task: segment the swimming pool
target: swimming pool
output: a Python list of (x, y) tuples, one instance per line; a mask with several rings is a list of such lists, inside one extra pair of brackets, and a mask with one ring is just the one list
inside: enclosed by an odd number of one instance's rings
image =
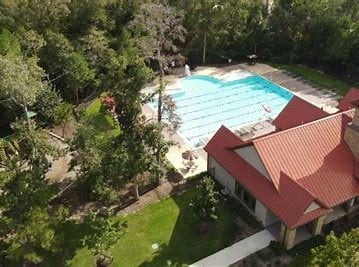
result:
[[(197, 75), (184, 78), (180, 82), (180, 91), (171, 94), (177, 107), (176, 112), (182, 118), (182, 123), (179, 132), (181, 136), (185, 137), (192, 146), (197, 147), (204, 145), (209, 138), (223, 125), (231, 129), (238, 129), (243, 126), (264, 120), (270, 118), (274, 119), (286, 105), (293, 96), (290, 92), (267, 80), (259, 76), (250, 76), (238, 80), (228, 81), (222, 81), (210, 76)], [(152, 106), (155, 107), (157, 101), (153, 101)]]

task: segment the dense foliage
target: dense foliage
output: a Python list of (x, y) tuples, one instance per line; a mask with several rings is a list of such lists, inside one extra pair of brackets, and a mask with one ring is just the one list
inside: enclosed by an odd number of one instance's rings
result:
[(218, 218), (217, 215), (217, 208), (216, 204), (218, 203), (218, 199), (219, 195), (215, 188), (215, 184), (213, 179), (209, 176), (205, 176), (200, 182), (197, 187), (199, 194), (194, 197), (190, 204), (193, 210), (194, 215), (200, 224), (207, 223)]
[[(306, 1), (302, 0), (275, 0), (271, 6), (264, 5), (262, 0), (238, 0), (166, 1), (146, 1), (142, 4), (138, 1), (102, 0), (88, 2), (84, 0), (73, 1), (65, 0), (31, 2), (33, 1), (2, 1), (0, 5), (0, 51), (2, 68), (17, 76), (22, 73), (23, 79), (19, 79), (17, 87), (11, 90), (20, 90), (21, 82), (27, 82), (29, 88), (34, 88), (25, 100), (31, 106), (43, 87), (53, 88), (63, 99), (77, 104), (105, 91), (113, 91), (115, 86), (123, 88), (116, 95), (127, 93), (124, 76), (132, 75), (137, 70), (123, 69), (125, 65), (141, 66), (144, 62), (162, 74), (173, 59), (180, 65), (184, 62), (181, 55), (194, 65), (206, 62), (225, 62), (229, 59), (244, 59), (248, 54), (256, 53), (263, 59), (307, 63), (342, 71), (348, 74), (357, 72), (359, 63), (359, 2), (354, 0), (341, 0), (337, 1), (323, 0)], [(4, 87), (8, 84), (4, 75), (2, 98), (9, 98), (9, 90)], [(142, 75), (138, 80), (138, 89), (149, 78)], [(43, 111), (38, 119), (51, 124), (54, 118), (44, 118)], [(49, 105), (54, 104), (53, 98), (45, 98), (41, 102), (49, 100)], [(161, 111), (161, 98), (158, 105)], [(157, 92), (161, 94), (163, 86)], [(43, 85), (37, 84), (42, 79)], [(0, 101), (1, 106), (7, 105)]]
[(312, 255), (311, 266), (359, 266), (359, 227), (349, 232), (342, 235), (343, 236), (337, 237), (332, 231), (326, 238), (326, 243), (316, 248), (312, 249)]
[(47, 257), (53, 255), (61, 250), (62, 233), (58, 230), (66, 217), (68, 210), (60, 206), (55, 207), (50, 205), (50, 201), (56, 192), (50, 187), (49, 187), (45, 178), (45, 174), (49, 168), (49, 159), (58, 157), (61, 151), (53, 146), (47, 138), (42, 129), (37, 128), (36, 124), (32, 123), (31, 127), (23, 121), (17, 121), (13, 126), (15, 132), (12, 143), (14, 150), (2, 163), (3, 168), (0, 173), (0, 207), (1, 211), (0, 226), (0, 232), (1, 240), (5, 245), (5, 253), (7, 258), (17, 262), (34, 263), (40, 263)]
[[(240, 59), (249, 54), (256, 53), (262, 58), (329, 66), (338, 70), (352, 71), (356, 70), (359, 63), (359, 10), (359, 2), (354, 0), (315, 0), (311, 1), (301, 0), (275, 0), (273, 5), (269, 9), (264, 5), (262, 0), (231, 0), (181, 1), (171, 0), (173, 4), (185, 10), (185, 27), (188, 33), (185, 48), (186, 53), (190, 60), (198, 64), (207, 60), (213, 62), (226, 62), (228, 58)], [(202, 53), (205, 45), (207, 53)]]
[[(167, 125), (161, 119), (173, 122), (174, 129), (180, 124), (172, 99), (164, 94), (165, 84), (162, 77), (169, 71), (169, 64), (174, 62), (179, 66), (186, 62), (192, 65), (209, 62), (219, 63), (234, 59), (243, 59), (247, 54), (256, 53), (264, 59), (315, 64), (342, 70), (347, 74), (356, 72), (359, 65), (359, 2), (355, 0), (276, 0), (271, 8), (264, 5), (262, 0), (148, 0), (144, 1), (128, 0), (45, 0), (41, 1), (19, 0), (2, 0), (0, 4), (0, 111), (1, 135), (13, 134), (11, 141), (1, 140), (0, 154), (0, 238), (3, 256), (13, 261), (36, 264), (47, 261), (62, 252), (63, 226), (70, 221), (67, 209), (52, 202), (59, 194), (57, 187), (49, 185), (46, 175), (53, 161), (64, 153), (55, 147), (41, 127), (61, 126), (63, 135), (74, 114), (79, 115), (78, 127), (71, 144), (79, 185), (90, 200), (103, 200), (107, 204), (118, 198), (118, 193), (128, 182), (133, 183), (137, 199), (139, 182), (144, 177), (160, 179), (163, 169), (162, 163), (169, 144), (163, 138), (161, 133)], [(87, 232), (86, 245), (96, 244), (93, 254), (104, 255), (118, 236), (113, 234), (116, 230), (109, 221), (90, 215), (86, 222), (94, 236)], [(200, 221), (206, 222), (216, 218), (216, 196), (211, 179), (204, 179), (200, 186), (200, 195), (191, 203)], [(141, 114), (141, 106), (155, 95), (143, 95), (142, 88), (154, 78), (157, 71), (160, 75), (160, 86), (155, 92), (158, 96), (158, 121), (148, 121)], [(84, 110), (88, 103), (105, 92), (115, 98), (115, 113), (108, 114), (103, 107), (90, 117)]]

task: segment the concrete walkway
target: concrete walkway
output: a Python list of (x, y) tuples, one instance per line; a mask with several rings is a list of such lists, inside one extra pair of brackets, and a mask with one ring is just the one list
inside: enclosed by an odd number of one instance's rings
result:
[(192, 267), (209, 267), (207, 266), (216, 267), (220, 267), (229, 266), (250, 255), (268, 246), (272, 240), (276, 240), (273, 236), (268, 230), (265, 229), (261, 231), (230, 246), (197, 262), (189, 266)]
[(329, 113), (334, 113), (339, 110), (336, 108), (341, 97), (334, 92), (328, 89), (319, 87), (312, 83), (302, 78), (295, 75), (289, 73), (285, 71), (279, 70), (268, 65), (258, 63), (254, 65), (240, 64), (238, 65), (241, 69), (260, 75), (273, 82), (289, 90), (294, 94), (315, 105), (320, 108), (322, 108)]

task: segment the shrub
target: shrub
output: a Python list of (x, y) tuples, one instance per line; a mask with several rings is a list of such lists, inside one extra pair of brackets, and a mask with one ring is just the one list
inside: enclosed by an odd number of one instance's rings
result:
[(289, 249), (289, 254), (293, 256), (302, 255), (308, 255), (311, 249), (320, 245), (324, 244), (324, 237), (318, 235), (316, 236), (315, 236), (310, 239), (304, 241), (299, 244), (290, 250)]
[(188, 181), (195, 182), (200, 181), (205, 178), (207, 177), (211, 177), (208, 172), (204, 171), (206, 172), (202, 172), (198, 174), (191, 176), (185, 179)]
[(269, 247), (270, 245), (270, 247), (278, 256), (283, 255), (285, 254), (287, 250), (286, 249), (280, 242), (276, 241), (271, 241)]
[(277, 266), (281, 266), (281, 261), (282, 260), (278, 259), (276, 261), (275, 259), (274, 265)]
[(216, 205), (218, 202), (218, 192), (214, 190), (215, 184), (213, 180), (209, 176), (205, 176), (200, 182), (197, 186), (198, 190), (198, 194), (194, 197), (190, 203), (191, 208), (192, 206), (194, 216), (195, 216), (199, 223), (203, 224), (217, 219), (217, 209)]

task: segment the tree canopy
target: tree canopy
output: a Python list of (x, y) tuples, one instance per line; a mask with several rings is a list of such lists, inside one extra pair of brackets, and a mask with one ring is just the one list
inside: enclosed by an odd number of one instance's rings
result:
[(337, 237), (332, 231), (326, 238), (326, 243), (316, 248), (312, 249), (312, 255), (311, 266), (343, 266), (359, 266), (359, 228), (356, 228), (351, 231), (342, 235), (343, 236)]
[[(270, 9), (260, 0), (202, 0), (194, 1), (172, 0), (165, 1), (153, 0), (140, 1), (130, 0), (45, 0), (41, 1), (21, 0), (2, 0), (0, 4), (0, 120), (2, 129), (11, 124), (11, 130), (0, 134), (12, 133), (10, 141), (0, 140), (0, 241), (6, 257), (10, 260), (35, 264), (44, 263), (63, 249), (63, 226), (70, 221), (67, 208), (53, 202), (60, 190), (45, 178), (53, 161), (64, 152), (53, 145), (43, 128), (60, 124), (64, 131), (69, 120), (76, 114), (78, 126), (70, 144), (79, 186), (87, 197), (87, 201), (100, 200), (104, 206), (112, 204), (125, 184), (133, 184), (138, 198), (140, 180), (144, 177), (159, 178), (164, 170), (163, 161), (169, 145), (161, 134), (170, 121), (175, 131), (181, 122), (175, 112), (176, 106), (170, 95), (164, 94), (165, 84), (163, 78), (173, 60), (180, 66), (186, 62), (194, 68), (197, 64), (224, 63), (231, 59), (243, 60), (248, 54), (257, 53), (263, 60), (306, 64), (334, 69), (346, 75), (359, 74), (359, 0), (276, 0)], [(338, 265), (356, 261), (355, 232), (338, 238), (329, 235), (326, 247), (315, 250), (314, 265), (325, 265), (329, 259)], [(84, 239), (88, 245), (93, 247), (94, 254), (104, 254), (119, 236), (115, 235), (115, 225), (106, 218), (89, 215), (87, 222), (95, 234)], [(200, 185), (201, 196), (193, 200), (194, 211), (202, 222), (216, 218), (215, 206), (217, 197), (212, 180), (206, 179)], [(110, 115), (103, 106), (92, 117), (85, 113), (87, 105), (104, 93), (113, 97), (115, 109)], [(141, 106), (158, 94), (158, 121), (150, 121), (142, 116)], [(152, 95), (145, 95), (142, 88), (155, 78), (159, 73), (160, 85)], [(105, 130), (98, 124), (108, 122)], [(31, 119), (29, 111), (38, 113)]]

